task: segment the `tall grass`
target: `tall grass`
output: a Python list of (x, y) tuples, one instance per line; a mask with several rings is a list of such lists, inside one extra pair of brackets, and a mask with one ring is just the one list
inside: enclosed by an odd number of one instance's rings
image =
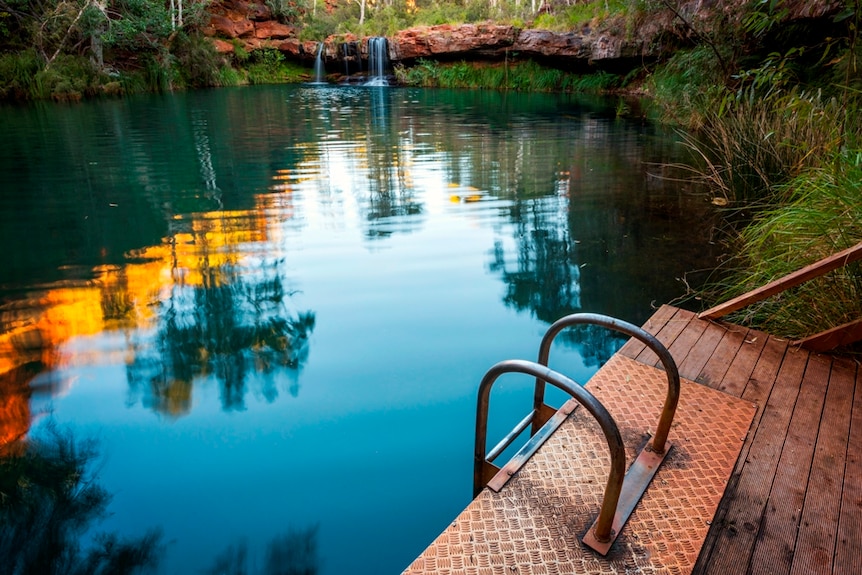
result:
[(250, 55), (245, 68), (250, 84), (265, 84), (291, 82), (299, 82), (306, 78), (308, 74), (307, 70), (295, 64), (286, 61), (284, 55), (276, 49), (255, 50)]
[(791, 189), (784, 184), (808, 170), (822, 167), (824, 158), (832, 158), (844, 143), (843, 123), (845, 108), (834, 98), (825, 97), (820, 93), (807, 93), (795, 88), (780, 97), (737, 101), (723, 112), (705, 116), (697, 133), (683, 136), (687, 146), (695, 153), (700, 176), (725, 203), (749, 209), (785, 201)]
[[(724, 282), (712, 286), (711, 291), (725, 300), (761, 286), (825, 257), (862, 241), (862, 150), (831, 155), (832, 160), (827, 166), (808, 169), (780, 187), (788, 199), (784, 204), (762, 211), (739, 235), (740, 250), (730, 264), (735, 270)], [(797, 339), (862, 317), (862, 265), (856, 262), (734, 313), (728, 319), (736, 323), (752, 325), (776, 335)]]
[(14, 99), (21, 100), (35, 97), (38, 90), (35, 81), (36, 75), (44, 66), (43, 62), (33, 48), (16, 53), (10, 53), (0, 54), (0, 99)]
[(657, 67), (645, 82), (644, 90), (651, 98), (652, 114), (664, 122), (681, 125), (696, 129), (702, 125), (704, 118), (715, 111), (713, 104), (721, 95), (719, 87), (724, 85), (723, 72), (711, 49), (706, 46), (700, 46), (687, 50), (679, 51)]
[(543, 92), (556, 91), (579, 92), (600, 92), (616, 87), (620, 84), (620, 76), (601, 71), (590, 75), (574, 75), (555, 68), (544, 67), (532, 61), (505, 62), (496, 64), (459, 62), (455, 63), (442, 63), (426, 60), (419, 60), (416, 65), (410, 68), (396, 67), (396, 76), (400, 82), (409, 85), (425, 87), (487, 89)]

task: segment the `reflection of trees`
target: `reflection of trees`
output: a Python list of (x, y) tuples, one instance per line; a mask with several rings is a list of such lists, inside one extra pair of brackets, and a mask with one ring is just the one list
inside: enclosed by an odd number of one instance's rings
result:
[[(290, 531), (271, 540), (267, 546), (262, 569), (255, 572), (261, 575), (317, 575), (319, 568), (319, 562), (317, 554), (317, 530), (315, 526), (304, 530)], [(203, 572), (209, 575), (247, 575), (252, 572), (248, 565), (248, 547), (246, 541), (241, 541), (237, 545), (231, 546), (218, 556), (211, 567)]]
[(41, 440), (21, 441), (5, 446), (0, 453), (0, 562), (7, 575), (52, 575), (56, 574), (83, 575), (133, 574), (156, 567), (161, 537), (155, 530), (138, 539), (123, 540), (114, 534), (104, 534), (96, 538), (95, 546), (85, 552), (80, 550), (79, 538), (92, 527), (93, 522), (103, 516), (111, 496), (96, 481), (89, 468), (96, 455), (96, 447), (92, 442), (76, 440), (70, 433), (65, 433), (50, 424)]
[(496, 243), (494, 251), (494, 261), (490, 269), (500, 273), (507, 288), (503, 303), (519, 311), (529, 311), (539, 319), (551, 323), (561, 316), (580, 309), (579, 270), (574, 261), (566, 226), (550, 220), (555, 215), (542, 208), (546, 202), (536, 200), (516, 203), (511, 208), (518, 240), (516, 270), (507, 269), (505, 252), (501, 242)]
[[(527, 311), (539, 319), (549, 324), (568, 314), (582, 311), (580, 283), (581, 271), (577, 263), (575, 244), (570, 237), (568, 227), (552, 201), (544, 200), (517, 201), (511, 208), (517, 239), (517, 258), (513, 265), (507, 265), (507, 257), (502, 242), (495, 242), (491, 271), (499, 273), (507, 289), (503, 299), (506, 305), (519, 311)], [(578, 348), (586, 365), (603, 365), (619, 347), (623, 338), (613, 332), (598, 326), (585, 325), (566, 330), (558, 336), (557, 341)]]
[(227, 410), (243, 409), (249, 373), (254, 372), (260, 376), (262, 396), (271, 403), (278, 395), (274, 377), (277, 370), (295, 378), (289, 393), (297, 395), (296, 371), (307, 356), (307, 342), (316, 321), (313, 312), (290, 314), (285, 304), (286, 293), (276, 265), (262, 266), (258, 271), (245, 269), (232, 264), (209, 267), (205, 259), (200, 270), (202, 283), (194, 286), (174, 285), (169, 298), (160, 304), (159, 326), (152, 346), (141, 346), (128, 370), (131, 386), (144, 392), (146, 401), (156, 410), (177, 415), (190, 409), (192, 383), (197, 377), (212, 376), (220, 383), (222, 407)]
[[(709, 256), (713, 214), (695, 194), (681, 193), (678, 183), (652, 176), (647, 167), (672, 155), (660, 147), (665, 138), (648, 139), (632, 126), (614, 125), (595, 119), (583, 119), (567, 144), (570, 153), (554, 155), (568, 160), (557, 168), (556, 182), (550, 184), (534, 171), (532, 179), (520, 178), (510, 211), (512, 244), (507, 237), (496, 242), (490, 269), (500, 274), (506, 286), (505, 304), (519, 311), (528, 311), (548, 324), (567, 314), (578, 311), (602, 313), (640, 324), (647, 317), (650, 302), (663, 303), (680, 296), (685, 285), (677, 279), (702, 266)], [(623, 340), (619, 335), (600, 328), (583, 326), (560, 335), (559, 340), (578, 347), (587, 363), (600, 364), (611, 356)], [(545, 165), (542, 170), (551, 174), (553, 168)]]
[(356, 153), (349, 161), (353, 166), (351, 172), (365, 177), (358, 182), (357, 201), (367, 223), (366, 238), (373, 239), (389, 237), (395, 230), (408, 231), (420, 225), (414, 217), (423, 213), (423, 206), (418, 200), (409, 175), (409, 165), (412, 156), (409, 139), (405, 139), (401, 132), (400, 119), (393, 110), (393, 92), (386, 89), (371, 88), (361, 91), (364, 107), (364, 117), (354, 122), (349, 130), (357, 142)]

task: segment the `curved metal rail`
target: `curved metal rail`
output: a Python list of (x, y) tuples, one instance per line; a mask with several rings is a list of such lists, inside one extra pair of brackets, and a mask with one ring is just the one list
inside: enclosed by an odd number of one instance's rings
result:
[[(680, 380), (678, 369), (669, 351), (652, 335), (633, 324), (600, 314), (580, 313), (563, 317), (550, 326), (541, 342), (538, 361), (509, 360), (498, 363), (487, 372), (480, 385), (477, 407), (477, 421), (474, 457), (474, 497), (486, 486), (498, 492), (508, 480), (541, 446), (579, 404), (584, 406), (598, 421), (606, 437), (611, 453), (611, 469), (599, 516), (583, 539), (584, 543), (603, 555), (607, 553), (672, 446), (667, 440), (679, 400)], [(667, 372), (668, 390), (656, 430), (650, 443), (638, 454), (629, 471), (625, 474), (625, 452), (616, 423), (601, 403), (581, 385), (548, 367), (550, 349), (555, 338), (565, 328), (584, 324), (597, 325), (620, 332), (640, 340), (657, 354)], [(536, 378), (532, 411), (486, 455), (487, 420), (490, 388), (500, 375), (512, 372), (527, 374)], [(530, 439), (502, 469), (492, 463), (531, 423)], [(571, 400), (558, 410), (544, 403), (545, 386), (549, 383), (570, 394), (576, 401)]]
[(477, 429), (474, 453), (474, 498), (482, 489), (500, 470), (486, 459), (486, 442), (490, 389), (494, 382), (504, 373), (521, 373), (533, 376), (570, 394), (593, 415), (598, 422), (606, 438), (611, 454), (611, 469), (605, 489), (602, 506), (594, 529), (595, 537), (600, 541), (609, 542), (612, 537), (612, 528), (625, 474), (625, 449), (619, 429), (607, 409), (586, 389), (567, 377), (538, 363), (522, 360), (506, 360), (496, 364), (487, 371), (480, 384), (477, 411)]
[[(586, 324), (598, 325), (630, 336), (640, 340), (656, 353), (664, 367), (668, 378), (668, 391), (656, 430), (651, 443), (651, 449), (660, 454), (666, 451), (665, 445), (678, 403), (680, 388), (680, 376), (675, 362), (666, 347), (655, 337), (641, 328), (627, 322), (603, 315), (588, 313), (579, 313), (563, 317), (550, 326), (540, 344), (538, 364), (548, 366), (551, 345), (558, 334), (567, 327)], [(534, 413), (547, 414), (550, 408), (544, 404), (544, 382), (537, 378), (534, 396)], [(533, 417), (532, 433), (535, 434), (546, 421)]]

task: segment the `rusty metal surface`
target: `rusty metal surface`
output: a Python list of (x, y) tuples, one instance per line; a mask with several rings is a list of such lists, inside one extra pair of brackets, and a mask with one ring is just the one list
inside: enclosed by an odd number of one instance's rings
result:
[[(692, 569), (755, 412), (753, 404), (684, 380), (676, 417), (669, 436), (675, 445), (609, 553), (604, 557), (583, 546), (579, 541), (597, 516), (610, 466), (607, 445), (599, 427), (585, 410), (578, 409), (498, 494), (486, 488), (403, 573), (453, 575), (617, 573), (651, 573), (686, 574)], [(665, 397), (666, 373), (617, 354), (592, 378), (587, 388), (608, 408), (621, 429), (629, 463), (648, 440)]]

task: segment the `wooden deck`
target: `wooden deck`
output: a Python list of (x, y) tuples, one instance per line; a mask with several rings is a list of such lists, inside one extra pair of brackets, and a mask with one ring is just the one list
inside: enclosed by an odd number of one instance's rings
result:
[[(757, 404), (757, 413), (694, 568), (694, 574), (862, 574), (862, 385), (856, 383), (862, 374), (857, 361), (807, 351), (764, 333), (724, 323), (697, 319), (694, 313), (664, 305), (643, 326), (669, 348), (680, 369), (680, 376)], [(659, 365), (657, 356), (632, 339), (619, 352), (648, 365)]]

